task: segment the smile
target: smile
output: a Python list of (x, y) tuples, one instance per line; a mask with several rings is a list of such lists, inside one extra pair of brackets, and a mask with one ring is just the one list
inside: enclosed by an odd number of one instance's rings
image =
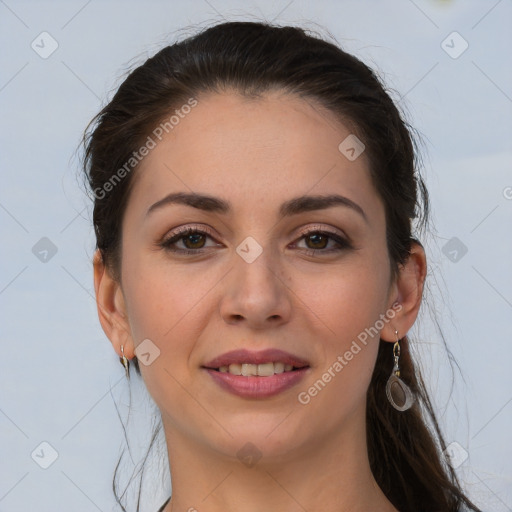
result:
[(207, 363), (202, 367), (222, 390), (243, 398), (267, 398), (281, 393), (296, 385), (303, 379), (310, 369), (309, 363), (303, 358), (278, 349), (270, 349), (251, 351), (244, 349), (233, 350), (215, 358)]
[(289, 372), (295, 369), (292, 364), (286, 364), (282, 362), (268, 362), (261, 364), (253, 364), (247, 363), (237, 364), (235, 363), (228, 366), (222, 366), (217, 369), (220, 372), (225, 373), (229, 373), (233, 375), (248, 377), (252, 376), (267, 377), (277, 374), (281, 374), (285, 372)]

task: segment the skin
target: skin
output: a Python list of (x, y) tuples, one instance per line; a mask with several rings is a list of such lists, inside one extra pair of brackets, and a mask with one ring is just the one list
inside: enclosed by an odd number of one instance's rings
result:
[[(164, 511), (220, 512), (278, 510), (285, 512), (314, 511), (396, 511), (377, 486), (369, 466), (365, 434), (365, 396), (377, 357), (378, 335), (370, 341), (306, 406), (297, 401), (298, 392), (309, 389), (361, 333), (398, 302), (402, 309), (381, 329), (380, 338), (394, 343), (396, 328), (402, 338), (414, 324), (421, 302), (426, 266), (424, 250), (415, 243), (408, 261), (392, 280), (386, 243), (384, 206), (371, 181), (365, 154), (350, 162), (337, 147), (352, 132), (315, 103), (276, 90), (256, 99), (243, 98), (234, 91), (198, 96), (198, 105), (141, 161), (123, 220), (121, 278), (116, 282), (96, 252), (94, 263), (95, 287), (100, 321), (116, 352), (133, 359), (136, 347), (147, 337), (160, 349), (160, 355), (148, 366), (140, 364), (143, 380), (161, 411), (171, 469), (173, 498)], [(260, 349), (280, 348), (308, 360), (311, 367), (305, 379), (293, 388), (268, 399), (247, 399), (230, 394), (219, 387), (201, 366), (212, 358), (236, 348)], [(336, 193), (348, 197), (364, 210), (367, 220), (354, 210), (340, 206), (308, 212), (279, 220), (277, 215), (280, 204), (297, 195)], [(208, 194), (232, 202), (231, 214), (205, 212), (186, 205), (169, 204), (146, 216), (147, 209), (169, 193), (182, 191)], [(182, 256), (165, 250), (158, 243), (179, 226), (192, 224), (196, 228), (210, 227), (212, 238), (180, 240), (175, 248), (207, 247), (202, 255)], [(303, 236), (304, 229), (314, 227), (349, 237), (354, 247), (325, 253), (337, 243)], [(264, 250), (254, 262), (248, 263), (237, 254), (236, 247), (250, 235)], [(253, 467), (246, 467), (236, 454), (250, 440), (262, 456)], [(314, 255), (304, 251), (319, 247)]]

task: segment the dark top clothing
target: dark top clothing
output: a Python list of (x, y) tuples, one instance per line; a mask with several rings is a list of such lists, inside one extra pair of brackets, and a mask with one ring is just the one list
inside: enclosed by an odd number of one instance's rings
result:
[(159, 508), (157, 512), (162, 512), (165, 507), (169, 502), (171, 498), (170, 496), (165, 503)]

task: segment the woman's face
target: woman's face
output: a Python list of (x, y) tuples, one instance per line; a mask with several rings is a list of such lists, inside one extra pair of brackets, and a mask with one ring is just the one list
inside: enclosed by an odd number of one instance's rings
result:
[[(167, 436), (189, 440), (232, 457), (249, 441), (265, 456), (299, 454), (347, 429), (364, 429), (365, 397), (377, 355), (379, 335), (368, 336), (365, 345), (360, 334), (375, 326), (397, 298), (395, 286), (390, 282), (390, 264), (387, 250), (384, 207), (371, 182), (366, 154), (350, 160), (337, 148), (352, 132), (315, 104), (282, 92), (267, 93), (258, 99), (246, 99), (233, 92), (198, 96), (198, 104), (163, 137), (141, 162), (123, 220), (121, 279), (122, 299), (129, 329), (147, 388), (161, 410)], [(250, 352), (222, 362), (241, 363), (274, 362), (278, 364), (243, 367), (245, 373), (282, 371), (282, 362), (290, 356), (308, 367), (271, 376), (238, 376), (205, 367), (221, 365), (214, 360), (229, 352), (243, 349)], [(195, 206), (170, 200), (169, 194), (207, 195), (211, 200), (194, 200)], [(347, 201), (315, 204), (297, 197), (339, 195)], [(186, 227), (201, 233), (182, 234), (172, 242), (173, 236)], [(282, 351), (289, 355), (269, 353), (258, 358), (258, 352), (271, 349)]]

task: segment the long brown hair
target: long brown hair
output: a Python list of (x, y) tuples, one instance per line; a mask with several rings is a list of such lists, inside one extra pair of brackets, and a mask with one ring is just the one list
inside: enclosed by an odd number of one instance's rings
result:
[[(405, 120), (376, 74), (362, 62), (336, 45), (296, 27), (280, 27), (258, 22), (227, 22), (210, 27), (191, 37), (164, 48), (130, 73), (111, 100), (91, 122), (84, 136), (84, 172), (94, 196), (93, 220), (98, 247), (105, 263), (119, 279), (121, 226), (136, 166), (127, 170), (126, 165), (156, 127), (178, 107), (203, 92), (221, 92), (228, 87), (248, 96), (257, 95), (276, 88), (315, 101), (338, 116), (364, 143), (369, 157), (371, 178), (385, 206), (388, 249), (394, 278), (409, 255), (413, 238), (413, 220), (418, 231), (427, 225), (429, 214), (428, 192), (418, 171), (419, 161), (415, 132)], [(371, 468), (377, 482), (389, 500), (402, 512), (479, 510), (463, 493), (455, 472), (441, 454), (446, 446), (421, 376), (412, 359), (408, 340), (405, 336), (402, 341), (401, 372), (416, 398), (416, 406), (405, 412), (396, 411), (385, 398), (385, 386), (392, 369), (389, 344), (381, 340), (376, 365), (367, 395), (367, 443)], [(113, 181), (123, 167), (122, 179)], [(135, 368), (140, 375), (139, 363), (134, 359)], [(114, 485), (117, 501), (121, 504)]]

